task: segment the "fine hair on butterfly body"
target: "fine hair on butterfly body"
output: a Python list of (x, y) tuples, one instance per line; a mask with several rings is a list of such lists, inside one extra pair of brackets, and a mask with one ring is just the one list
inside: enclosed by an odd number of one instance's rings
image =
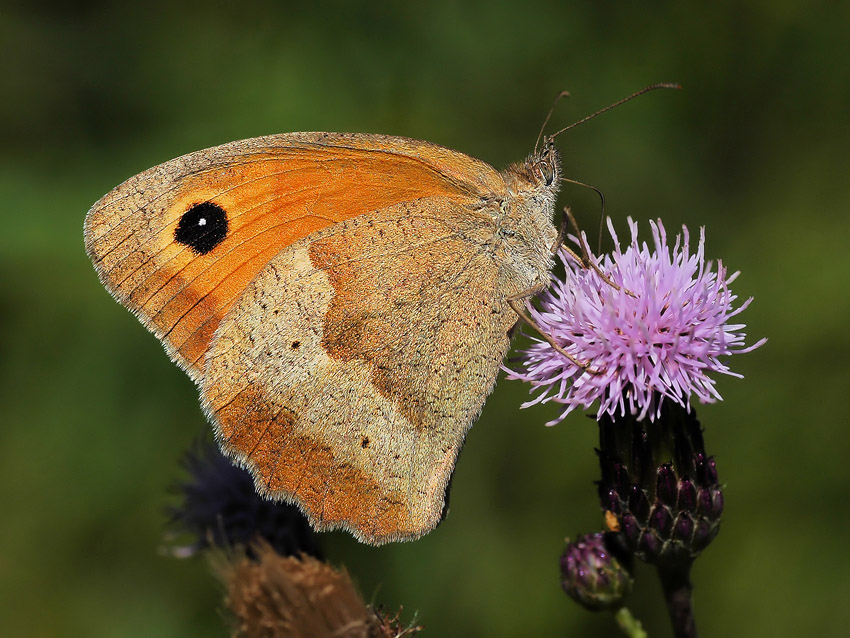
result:
[(224, 453), (252, 472), (258, 492), (297, 505), (317, 530), (343, 528), (370, 545), (417, 538), (436, 527), (444, 515), (447, 487), (462, 443), (494, 385), (518, 317), (509, 302), (548, 285), (558, 233), (552, 221), (560, 178), (559, 156), (551, 136), (525, 160), (500, 171), (479, 160), (432, 143), (382, 135), (327, 133), (287, 133), (233, 142), (179, 157), (128, 179), (94, 204), (85, 220), (85, 247), (105, 288), (161, 340), (170, 357), (198, 384), (202, 404)]

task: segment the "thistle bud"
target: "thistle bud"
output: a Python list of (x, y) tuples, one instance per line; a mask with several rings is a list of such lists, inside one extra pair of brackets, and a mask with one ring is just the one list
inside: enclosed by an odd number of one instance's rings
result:
[(632, 589), (633, 579), (631, 573), (630, 555), (623, 551), (621, 535), (612, 532), (585, 535), (572, 542), (568, 541), (566, 548), (561, 558), (561, 568), (562, 586), (568, 595), (586, 608), (594, 611), (620, 607), (624, 598)]
[(599, 456), (602, 478), (597, 484), (602, 507), (622, 533), (626, 547), (644, 561), (654, 563), (670, 560), (693, 559), (711, 542), (718, 532), (723, 505), (723, 497), (714, 459), (706, 455), (701, 428), (694, 412), (670, 401), (665, 401), (654, 421), (644, 420), (628, 415), (614, 419), (606, 414), (599, 420), (600, 442)]

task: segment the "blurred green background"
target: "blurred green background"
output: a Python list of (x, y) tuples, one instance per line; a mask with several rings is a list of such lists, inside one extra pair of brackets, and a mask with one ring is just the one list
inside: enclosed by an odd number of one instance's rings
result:
[[(0, 212), (0, 504), (0, 634), (11, 636), (226, 636), (220, 589), (203, 559), (180, 561), (162, 554), (165, 514), (182, 452), (206, 428), (193, 385), (145, 330), (102, 289), (83, 250), (82, 225), (88, 206), (125, 178), (177, 155), (239, 138), (297, 130), (382, 132), (432, 140), (501, 166), (526, 156), (556, 92), (568, 88), (574, 95), (555, 112), (554, 125), (565, 125), (651, 82), (678, 81), (685, 90), (652, 93), (560, 137), (565, 175), (601, 187), (619, 229), (625, 234), (625, 217), (662, 217), (668, 228), (707, 226), (708, 254), (743, 272), (733, 289), (756, 302), (743, 315), (751, 341), (767, 335), (769, 344), (730, 363), (746, 379), (720, 379), (724, 402), (699, 409), (709, 452), (716, 455), (728, 502), (721, 534), (694, 567), (697, 620), (704, 636), (844, 636), (850, 623), (849, 421), (839, 399), (848, 393), (850, 342), (850, 178), (850, 3), (776, 1), (702, 4), (615, 2), (432, 2), (358, 7), (351, 3), (191, 2), (6, 2), (0, 8)], [(517, 409), (528, 388), (502, 380), (470, 435), (454, 476), (450, 515), (442, 526), (419, 542), (378, 548), (363, 547), (342, 533), (325, 535), (330, 560), (348, 567), (367, 598), (418, 617), (430, 636), (614, 636), (613, 619), (578, 608), (560, 590), (557, 567), (565, 536), (600, 529), (594, 423), (578, 413), (554, 429), (543, 427), (556, 408)], [(652, 637), (670, 635), (654, 572), (642, 568), (631, 604)], [(592, 193), (571, 186), (562, 193), (587, 228), (595, 228), (599, 207)]]

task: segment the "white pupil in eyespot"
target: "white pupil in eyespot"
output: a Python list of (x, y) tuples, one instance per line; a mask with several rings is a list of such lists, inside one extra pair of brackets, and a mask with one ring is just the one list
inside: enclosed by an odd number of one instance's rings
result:
[(206, 218), (200, 218), (198, 221), (198, 225), (201, 226), (205, 226), (207, 222)]

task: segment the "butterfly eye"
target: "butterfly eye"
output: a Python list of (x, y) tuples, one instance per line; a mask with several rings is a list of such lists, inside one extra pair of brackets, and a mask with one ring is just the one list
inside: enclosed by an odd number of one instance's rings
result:
[(176, 242), (186, 245), (198, 254), (205, 254), (211, 251), (225, 239), (228, 231), (228, 220), (225, 210), (211, 201), (192, 205), (183, 215), (175, 231), (174, 236)]
[(555, 171), (554, 164), (549, 161), (545, 161), (541, 166), (540, 171), (546, 186), (551, 186), (554, 181), (555, 177)]

